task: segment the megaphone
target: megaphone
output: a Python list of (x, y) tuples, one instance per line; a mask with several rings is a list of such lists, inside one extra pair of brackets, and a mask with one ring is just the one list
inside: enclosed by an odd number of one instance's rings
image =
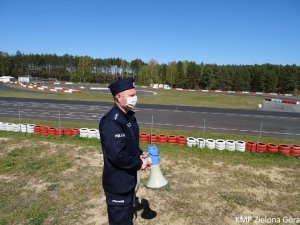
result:
[(147, 151), (148, 149), (148, 155), (151, 162), (151, 170), (149, 179), (145, 186), (148, 188), (158, 189), (167, 185), (168, 183), (168, 182), (163, 175), (160, 168), (159, 163), (160, 161), (158, 149), (156, 146), (157, 145), (149, 145)]

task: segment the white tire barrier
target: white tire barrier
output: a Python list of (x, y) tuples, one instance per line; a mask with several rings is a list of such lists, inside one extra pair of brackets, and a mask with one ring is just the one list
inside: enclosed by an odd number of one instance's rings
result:
[(20, 132), (21, 128), (21, 124), (13, 124), (13, 131), (16, 132)]
[(9, 127), (10, 127), (9, 123), (5, 123), (3, 124), (4, 130), (5, 131), (9, 131), (10, 130)]
[(282, 99), (273, 99), (272, 97), (271, 102), (275, 102), (282, 103)]
[(196, 141), (198, 148), (202, 148), (200, 149), (205, 148), (205, 139), (201, 138), (197, 138)]
[(35, 124), (22, 124), (10, 123), (0, 122), (0, 130), (3, 131), (21, 132), (24, 133), (34, 133), (34, 128)]
[[(0, 131), (10, 131), (15, 132), (30, 133), (34, 133), (34, 130), (35, 124), (22, 124), (10, 123), (0, 122)], [(87, 138), (95, 138), (100, 139), (100, 134), (98, 129), (81, 128), (79, 131), (80, 131), (80, 137)]]
[(197, 143), (196, 138), (192, 137), (187, 137), (187, 146), (189, 147), (193, 147), (197, 146)]
[(99, 140), (99, 130), (97, 129), (89, 129), (88, 132), (88, 138), (98, 138)]
[(27, 124), (27, 133), (34, 133), (34, 128), (35, 124)]
[(225, 140), (219, 139), (217, 139), (216, 142), (216, 149), (219, 150), (225, 150)]
[(20, 124), (20, 131), (23, 133), (27, 133), (27, 125), (29, 124)]
[(205, 146), (210, 149), (213, 150), (211, 149), (215, 149), (216, 145), (215, 140), (213, 139), (206, 139), (205, 142)]
[(2, 122), (0, 122), (0, 130), (2, 131), (6, 131), (6, 123)]
[(246, 142), (245, 141), (237, 140), (235, 143), (235, 148), (236, 150), (241, 152), (245, 152), (246, 148)]
[(87, 138), (88, 136), (89, 129), (87, 128), (81, 128), (80, 131), (80, 137)]
[(6, 123), (6, 131), (14, 131), (14, 124), (12, 123)]
[(225, 148), (230, 151), (235, 151), (235, 141), (233, 140), (226, 140), (225, 144)]

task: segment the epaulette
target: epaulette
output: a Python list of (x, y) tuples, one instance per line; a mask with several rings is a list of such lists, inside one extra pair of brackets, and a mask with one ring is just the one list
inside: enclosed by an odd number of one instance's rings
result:
[(118, 120), (119, 116), (118, 112), (117, 114), (116, 112), (113, 117), (113, 120)]

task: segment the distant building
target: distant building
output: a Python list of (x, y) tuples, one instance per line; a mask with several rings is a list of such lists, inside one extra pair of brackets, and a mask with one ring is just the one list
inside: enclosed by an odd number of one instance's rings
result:
[(10, 76), (1, 76), (0, 78), (0, 82), (6, 83), (10, 82), (14, 82), (15, 80), (15, 78)]
[(28, 83), (26, 84), (31, 83), (32, 79), (33, 78), (29, 75), (26, 75), (18, 77), (18, 82), (21, 83)]

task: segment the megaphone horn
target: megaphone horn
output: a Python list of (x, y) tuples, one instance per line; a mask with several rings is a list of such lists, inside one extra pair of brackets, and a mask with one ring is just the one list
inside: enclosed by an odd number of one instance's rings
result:
[(151, 145), (149, 146), (148, 147), (148, 156), (150, 157), (151, 163), (151, 170), (149, 179), (145, 186), (148, 188), (149, 188), (157, 189), (165, 186), (169, 183), (168, 182), (163, 175), (160, 168), (159, 163), (160, 161), (158, 149), (156, 146), (157, 145)]

